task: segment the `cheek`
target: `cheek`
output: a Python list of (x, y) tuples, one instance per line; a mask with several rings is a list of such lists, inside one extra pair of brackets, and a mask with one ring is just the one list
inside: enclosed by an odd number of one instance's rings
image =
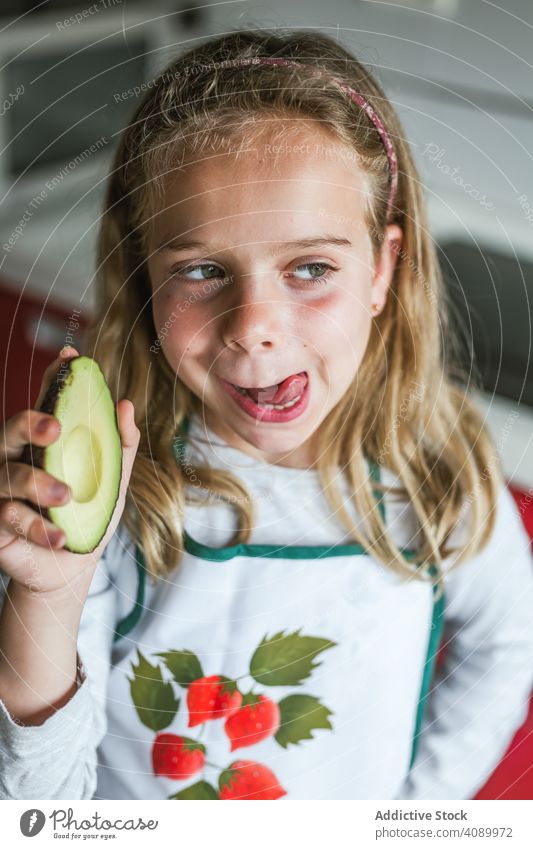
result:
[(302, 336), (325, 358), (337, 365), (337, 369), (347, 360), (355, 366), (359, 363), (365, 351), (371, 328), (371, 316), (362, 299), (340, 289), (334, 298), (328, 298), (316, 303), (312, 309), (306, 311), (306, 317), (302, 324)]
[(200, 318), (198, 311), (165, 296), (155, 296), (152, 301), (152, 310), (156, 336), (156, 345), (163, 353), (170, 366), (176, 371), (180, 367), (183, 359), (202, 349), (205, 334), (202, 334), (202, 327), (205, 327), (205, 321)]

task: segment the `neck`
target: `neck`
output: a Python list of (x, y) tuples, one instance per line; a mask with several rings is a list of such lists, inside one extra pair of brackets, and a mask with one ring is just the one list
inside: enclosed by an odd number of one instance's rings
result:
[(254, 459), (272, 465), (288, 468), (307, 470), (311, 469), (316, 470), (318, 466), (311, 444), (311, 437), (289, 453), (285, 452), (266, 452), (253, 445), (238, 435), (221, 420), (215, 420), (210, 410), (206, 410), (197, 414), (201, 422), (205, 422), (206, 426), (221, 439), (233, 448), (242, 452)]

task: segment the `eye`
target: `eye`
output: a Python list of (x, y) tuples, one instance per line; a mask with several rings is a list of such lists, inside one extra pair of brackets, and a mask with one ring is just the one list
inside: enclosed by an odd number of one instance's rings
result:
[[(209, 280), (229, 279), (220, 267), (211, 263), (203, 263), (179, 267), (171, 272), (168, 280), (177, 277), (182, 278), (191, 283)], [(302, 278), (296, 278), (305, 284), (311, 285), (316, 284), (320, 285), (326, 283), (331, 274), (341, 269), (328, 263), (324, 262), (310, 262), (296, 266), (296, 269), (312, 269), (310, 277)], [(204, 271), (212, 271), (216, 272), (206, 277), (202, 275)], [(190, 276), (194, 273), (200, 273), (202, 276), (196, 277)], [(319, 271), (316, 275), (312, 271)]]
[(318, 282), (320, 284), (325, 283), (332, 274), (340, 269), (325, 262), (309, 262), (297, 266), (296, 269), (305, 268), (319, 270), (319, 273), (315, 277), (312, 273), (311, 277), (303, 278), (303, 282), (313, 284)]
[[(202, 282), (211, 279), (225, 278), (221, 268), (211, 263), (202, 263), (204, 264), (189, 265), (178, 268), (171, 272), (170, 277), (182, 277), (191, 282)], [(186, 275), (199, 271), (201, 272), (205, 270), (214, 270), (222, 273), (212, 275), (208, 277), (203, 277), (203, 276), (194, 278)]]

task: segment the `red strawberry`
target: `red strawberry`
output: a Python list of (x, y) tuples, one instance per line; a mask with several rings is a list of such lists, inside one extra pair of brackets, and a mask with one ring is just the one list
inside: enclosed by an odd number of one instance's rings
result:
[(152, 750), (152, 761), (154, 774), (174, 779), (181, 780), (189, 778), (203, 768), (205, 759), (205, 747), (196, 741), (189, 738), (169, 733), (161, 733), (156, 735)]
[(235, 682), (223, 676), (216, 675), (198, 678), (189, 685), (187, 692), (187, 705), (189, 713), (188, 727), (192, 727), (209, 720), (223, 718), (229, 716), (240, 707), (242, 700), (242, 695), (239, 691)]
[(286, 790), (281, 786), (273, 772), (265, 766), (254, 761), (240, 760), (233, 762), (227, 769), (222, 772), (219, 778), (220, 800), (275, 800), (287, 794)]
[(231, 742), (231, 751), (240, 747), (252, 745), (276, 733), (280, 723), (280, 710), (277, 704), (265, 695), (248, 693), (243, 697), (242, 706), (227, 719), (224, 726), (225, 731)]

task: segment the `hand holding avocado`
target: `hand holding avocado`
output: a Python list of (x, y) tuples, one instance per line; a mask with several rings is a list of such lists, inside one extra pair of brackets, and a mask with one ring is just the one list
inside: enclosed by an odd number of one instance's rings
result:
[(14, 581), (35, 592), (50, 592), (64, 587), (75, 574), (93, 569), (116, 529), (124, 508), (126, 492), (140, 436), (134, 420), (134, 409), (130, 401), (123, 399), (114, 407), (108, 387), (96, 362), (88, 357), (80, 357), (74, 348), (66, 347), (46, 369), (35, 408), (18, 413), (3, 424), (0, 445), (0, 566)]

